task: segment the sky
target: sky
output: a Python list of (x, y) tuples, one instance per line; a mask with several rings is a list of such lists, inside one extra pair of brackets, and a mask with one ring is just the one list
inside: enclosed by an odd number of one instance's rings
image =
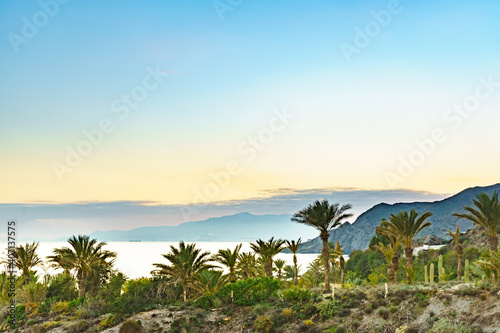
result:
[[(294, 213), (280, 198), (284, 191), (292, 196), (308, 194), (308, 199), (327, 197), (336, 202), (356, 201), (359, 210), (382, 201), (437, 199), (473, 186), (499, 183), (500, 156), (497, 151), (500, 98), (500, 26), (498, 1), (271, 1), (98, 1), (42, 0), (38, 1), (0, 1), (0, 157), (0, 212), (4, 219), (24, 220), (21, 211), (34, 209), (28, 222), (33, 224), (32, 232), (42, 232), (44, 221), (56, 220), (73, 230), (107, 229), (121, 225), (133, 228), (132, 217), (91, 220), (87, 212), (100, 203), (107, 207), (140, 206), (149, 212), (162, 211), (158, 219), (143, 211), (136, 216), (150, 224), (169, 224), (246, 210), (256, 213)], [(198, 204), (208, 207), (203, 213), (175, 217), (162, 209), (166, 207), (187, 207)], [(357, 202), (351, 193), (365, 193), (372, 199)], [(80, 207), (63, 220), (59, 218), (68, 207)], [(263, 201), (275, 203), (274, 209), (262, 208)]]

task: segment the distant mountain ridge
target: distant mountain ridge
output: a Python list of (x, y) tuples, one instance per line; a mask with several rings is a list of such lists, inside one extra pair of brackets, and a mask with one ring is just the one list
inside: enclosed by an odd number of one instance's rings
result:
[[(459, 213), (463, 212), (463, 206), (473, 206), (473, 200), (478, 193), (486, 192), (491, 196), (494, 191), (500, 192), (500, 184), (496, 184), (491, 186), (469, 188), (457, 194), (443, 200), (432, 202), (399, 203), (393, 204), (380, 203), (360, 215), (353, 224), (346, 223), (342, 228), (338, 228), (331, 231), (329, 241), (334, 242), (339, 241), (346, 253), (350, 253), (355, 249), (366, 249), (371, 239), (375, 234), (375, 227), (379, 225), (382, 218), (388, 218), (391, 214), (395, 214), (401, 211), (414, 209), (420, 214), (429, 211), (434, 213), (428, 220), (432, 223), (431, 227), (425, 228), (418, 236), (418, 238), (423, 237), (430, 234), (434, 234), (440, 237), (444, 237), (447, 229), (454, 230), (458, 222), (461, 231), (464, 232), (472, 227), (472, 223), (467, 220), (455, 218), (450, 214), (455, 213)], [(310, 241), (303, 243), (299, 249), (299, 253), (320, 253), (322, 245), (321, 239), (317, 237)]]
[(276, 215), (255, 215), (248, 213), (240, 213), (234, 215), (211, 218), (202, 221), (188, 222), (183, 223), (176, 226), (159, 226), (141, 227), (126, 231), (122, 230), (100, 231), (96, 231), (90, 234), (91, 237), (101, 241), (128, 241), (132, 240), (151, 241), (178, 241), (182, 240), (191, 242), (195, 241), (202, 242), (252, 242), (260, 238), (267, 240), (271, 237), (287, 239), (296, 239), (305, 233), (313, 238), (314, 232), (310, 227), (289, 222), (292, 215), (288, 214)]

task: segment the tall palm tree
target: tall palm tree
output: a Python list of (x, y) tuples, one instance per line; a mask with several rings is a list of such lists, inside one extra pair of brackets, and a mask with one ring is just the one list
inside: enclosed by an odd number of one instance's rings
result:
[(391, 245), (394, 250), (394, 254), (391, 261), (394, 274), (393, 277), (393, 282), (396, 283), (398, 282), (399, 260), (401, 254), (399, 248), (400, 250), (400, 243), (398, 235), (393, 235), (388, 227), (378, 226), (376, 228), (376, 234), (380, 236), (384, 236), (387, 240), (388, 239)]
[(479, 193), (473, 201), (476, 208), (467, 206), (463, 209), (469, 213), (457, 214), (451, 214), (454, 216), (472, 221), (474, 225), (477, 225), (483, 228), (488, 238), (489, 247), (491, 253), (498, 250), (498, 234), (500, 230), (500, 204), (498, 198), (498, 193), (495, 191), (490, 199), (488, 193)]
[(349, 203), (340, 207), (338, 203), (330, 204), (327, 200), (317, 201), (296, 213), (294, 215), (291, 219), (292, 221), (314, 227), (320, 232), (320, 237), (323, 243), (322, 253), (324, 264), (325, 286), (325, 292), (330, 293), (329, 270), (329, 259), (328, 240), (330, 235), (330, 231), (334, 228), (342, 225), (342, 221), (354, 215), (345, 212), (353, 207)]
[(396, 282), (396, 277), (394, 269), (393, 259), (399, 246), (399, 241), (397, 241), (394, 246), (391, 244), (384, 245), (381, 241), (378, 245), (375, 245), (375, 248), (379, 250), (384, 256), (386, 259), (388, 263), (387, 272), (387, 279), (389, 283), (393, 283)]
[(209, 263), (211, 260), (209, 251), (201, 253), (201, 249), (194, 248), (196, 244), (185, 244), (182, 240), (179, 243), (179, 249), (172, 245), (170, 247), (170, 252), (162, 255), (169, 263), (169, 266), (161, 263), (154, 263), (153, 265), (158, 268), (155, 272), (161, 275), (165, 275), (170, 276), (176, 280), (176, 283), (180, 281), (183, 291), (184, 301), (187, 301), (189, 284), (190, 286), (193, 282), (194, 277), (199, 271), (206, 270), (217, 267)]
[(279, 279), (281, 279), (282, 275), (282, 272), (284, 267), (286, 263), (286, 261), (282, 259), (278, 259), (274, 261), (274, 264), (277, 270), (278, 278)]
[(447, 230), (447, 235), (451, 237), (453, 240), (455, 244), (455, 249), (457, 253), (458, 262), (457, 275), (457, 281), (461, 282), (462, 270), (462, 266), (463, 248), (462, 244), (460, 242), (460, 233), (459, 226), (457, 223), (456, 228), (456, 232), (452, 232), (449, 230)]
[(344, 254), (344, 252), (341, 245), (340, 244), (338, 240), (336, 243), (335, 252), (337, 256), (339, 259), (339, 265), (341, 277), (341, 284), (344, 284), (345, 282), (345, 260), (343, 256)]
[(410, 212), (402, 211), (396, 215), (391, 213), (389, 220), (383, 219), (381, 222), (381, 227), (385, 227), (391, 235), (396, 238), (399, 238), (404, 247), (406, 260), (406, 266), (407, 272), (406, 277), (408, 284), (412, 284), (410, 274), (413, 270), (413, 242), (418, 233), (425, 228), (430, 226), (432, 222), (424, 221), (428, 218), (433, 215), (431, 212), (427, 212), (418, 217), (418, 214), (413, 208)]
[(99, 273), (107, 270), (112, 266), (118, 253), (103, 249), (107, 242), (99, 242), (95, 239), (90, 239), (89, 236), (78, 235), (67, 239), (72, 248), (65, 247), (53, 249), (53, 255), (47, 257), (57, 268), (61, 268), (67, 271), (73, 271), (77, 280), (79, 291), (79, 297), (84, 297), (89, 290), (96, 291), (95, 285), (101, 283)]
[(231, 283), (236, 282), (237, 279), (236, 274), (236, 267), (242, 245), (241, 243), (235, 247), (234, 251), (231, 251), (231, 249), (219, 249), (217, 253), (212, 257), (212, 260), (227, 267), (229, 270), (229, 279)]
[(259, 255), (263, 262), (266, 276), (272, 276), (273, 257), (279, 253), (286, 248), (282, 245), (286, 242), (281, 239), (274, 240), (274, 236), (266, 242), (260, 239), (255, 242), (257, 243), (250, 243), (251, 249), (255, 251)]
[(300, 238), (296, 241), (294, 240), (290, 241), (286, 240), (287, 247), (293, 254), (294, 274), (294, 275), (293, 282), (294, 280), (294, 285), (298, 285), (298, 274), (297, 261), (297, 257), (296, 255), (298, 251), (301, 244), (301, 238)]
[(38, 248), (39, 244), (38, 242), (28, 243), (24, 245), (20, 245), (12, 251), (15, 267), (21, 271), (25, 281), (25, 283), (29, 283), (31, 279), (30, 271), (37, 266), (42, 263), (42, 259), (38, 255), (36, 252)]
[(250, 278), (254, 278), (257, 274), (258, 269), (257, 268), (257, 260), (254, 253), (248, 252), (244, 252), (239, 255), (239, 259), (236, 268), (236, 270), (239, 276), (246, 280)]

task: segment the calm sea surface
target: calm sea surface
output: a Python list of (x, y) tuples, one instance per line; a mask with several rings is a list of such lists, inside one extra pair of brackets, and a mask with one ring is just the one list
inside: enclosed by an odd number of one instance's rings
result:
[[(170, 252), (170, 245), (177, 247), (179, 242), (109, 242), (104, 248), (118, 253), (114, 268), (116, 268), (130, 278), (134, 278), (150, 276), (150, 272), (154, 269), (153, 263), (168, 263), (161, 255)], [(242, 242), (197, 242), (196, 247), (212, 253), (216, 253), (220, 249), (228, 248), (233, 249)], [(68, 242), (40, 242), (38, 252), (40, 257), (45, 260), (45, 257), (52, 254), (54, 248), (69, 246)], [(320, 254), (297, 254), (298, 265), (301, 266), (299, 273), (304, 273), (308, 265)], [(275, 258), (281, 258), (287, 262), (287, 264), (293, 265), (293, 255), (280, 253)], [(246, 252), (250, 251), (249, 243), (242, 243), (242, 251)], [(53, 273), (54, 270), (46, 268), (47, 272)], [(38, 272), (44, 272), (41, 268)]]

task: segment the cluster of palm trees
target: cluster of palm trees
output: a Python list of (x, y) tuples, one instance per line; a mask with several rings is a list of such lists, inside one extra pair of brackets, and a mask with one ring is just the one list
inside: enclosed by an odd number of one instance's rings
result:
[[(182, 287), (184, 300), (199, 295), (215, 294), (225, 284), (264, 275), (273, 277), (273, 270), (277, 271), (277, 278), (285, 277), (292, 280), (295, 286), (299, 283), (298, 277), (297, 254), (301, 245), (301, 239), (288, 241), (272, 237), (267, 241), (259, 240), (249, 245), (253, 252), (241, 252), (242, 244), (237, 245), (234, 249), (221, 249), (213, 255), (196, 248), (194, 244), (187, 244), (181, 241), (178, 247), (170, 246), (170, 252), (163, 255), (168, 264), (156, 263), (153, 274), (167, 277), (170, 282)], [(95, 295), (98, 289), (110, 276), (117, 253), (103, 249), (105, 242), (98, 242), (88, 236), (72, 236), (68, 241), (69, 247), (56, 248), (48, 259), (53, 267), (62, 269), (68, 275), (73, 274), (78, 285), (79, 296)], [(383, 219), (376, 229), (376, 234), (383, 236), (389, 241), (385, 244), (381, 242), (375, 247), (383, 254), (387, 261), (387, 280), (391, 283), (396, 283), (402, 246), (406, 260), (406, 283), (414, 283), (413, 254), (415, 239), (420, 232), (432, 224), (427, 220), (433, 215), (430, 211), (420, 215), (414, 210), (393, 214), (387, 219)], [(345, 261), (341, 244), (329, 242), (330, 232), (333, 228), (342, 227), (342, 223), (353, 214), (346, 213), (352, 205), (331, 204), (326, 200), (318, 200), (293, 215), (292, 221), (313, 227), (319, 231), (322, 242), (321, 262), (317, 260), (310, 265), (323, 267), (325, 292), (330, 293), (330, 277), (335, 277), (336, 266), (340, 271), (340, 283), (344, 284)], [(466, 213), (452, 214), (459, 218), (469, 220), (486, 232), (490, 251), (489, 255), (482, 258), (476, 262), (488, 276), (498, 280), (500, 276), (500, 251), (498, 251), (498, 233), (500, 229), (500, 205), (496, 191), (491, 198), (485, 193), (479, 194), (473, 202), (475, 207), (464, 207)], [(20, 271), (25, 281), (29, 282), (33, 275), (32, 270), (43, 261), (36, 253), (38, 243), (19, 245), (14, 252), (15, 265)], [(458, 280), (461, 281), (463, 246), (460, 241), (460, 231), (458, 225), (455, 232), (448, 230), (448, 234), (455, 244), (458, 260)], [(293, 266), (287, 265), (284, 260), (274, 258), (285, 249), (289, 249), (293, 254)], [(227, 275), (223, 272), (222, 267), (227, 268)]]
[[(157, 268), (151, 272), (155, 275), (171, 278), (172, 282), (181, 284), (184, 300), (201, 295), (214, 294), (221, 287), (230, 282), (233, 283), (240, 279), (254, 278), (261, 275), (273, 276), (273, 270), (277, 270), (277, 276), (280, 280), (284, 269), (292, 273), (291, 277), (296, 285), (298, 281), (298, 271), (296, 254), (301, 244), (301, 239), (291, 241), (272, 238), (267, 241), (259, 239), (254, 243), (250, 243), (250, 248), (255, 252), (241, 252), (242, 244), (238, 244), (234, 249), (220, 249), (213, 255), (208, 252), (203, 252), (195, 247), (195, 244), (187, 244), (181, 241), (178, 248), (174, 245), (170, 245), (170, 252), (162, 255), (168, 262), (167, 264), (159, 263), (152, 264)], [(285, 266), (286, 262), (281, 259), (274, 260), (275, 255), (288, 248), (293, 254), (293, 267)], [(226, 268), (228, 273), (223, 275), (222, 267)]]
[[(388, 220), (384, 219), (381, 221), (380, 226), (376, 227), (376, 233), (385, 237), (389, 240), (389, 244), (385, 245), (382, 242), (375, 246), (384, 256), (388, 262), (387, 279), (390, 282), (397, 282), (397, 273), (399, 266), (399, 262), (400, 254), (398, 250), (401, 244), (403, 246), (406, 262), (406, 279), (409, 284), (414, 282), (413, 259), (414, 242), (417, 235), (425, 228), (432, 224), (427, 219), (432, 216), (432, 212), (426, 212), (420, 216), (414, 209), (409, 212), (403, 211), (397, 214), (391, 214)], [(491, 197), (485, 193), (478, 194), (473, 201), (475, 207), (469, 206), (463, 208), (468, 213), (451, 214), (461, 219), (466, 219), (472, 222), (483, 230), (487, 237), (490, 251), (489, 255), (478, 260), (477, 263), (489, 277), (490, 274), (493, 279), (497, 279), (500, 272), (500, 251), (498, 251), (498, 234), (500, 230), (500, 204), (498, 200), (498, 194), (495, 192)], [(455, 245), (458, 260), (457, 275), (457, 280), (461, 281), (463, 262), (463, 247), (460, 241), (460, 230), (458, 224), (455, 233), (447, 229), (447, 235), (450, 236)]]

